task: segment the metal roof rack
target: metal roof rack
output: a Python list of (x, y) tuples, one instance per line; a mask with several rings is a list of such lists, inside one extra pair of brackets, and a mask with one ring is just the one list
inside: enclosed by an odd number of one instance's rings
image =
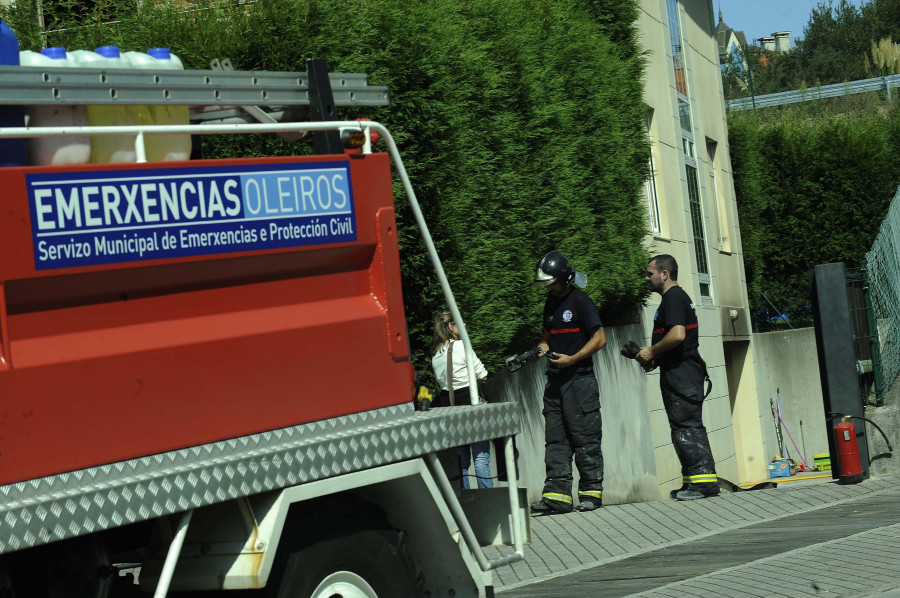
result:
[[(209, 123), (268, 122), (283, 122), (307, 120), (310, 106), (310, 74), (302, 72), (233, 71), (228, 59), (212, 61), (212, 70), (177, 70), (0, 66), (0, 105), (68, 104), (85, 105), (141, 105), (162, 104), (191, 106), (191, 120)], [(335, 107), (388, 106), (390, 101), (388, 86), (369, 86), (367, 74), (349, 73), (328, 73)]]

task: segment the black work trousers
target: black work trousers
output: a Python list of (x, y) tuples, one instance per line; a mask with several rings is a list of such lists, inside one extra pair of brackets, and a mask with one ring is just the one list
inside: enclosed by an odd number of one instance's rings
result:
[(693, 362), (685, 361), (677, 369), (661, 372), (661, 392), (671, 431), (672, 442), (681, 465), (684, 486), (693, 486), (702, 491), (717, 491), (718, 487), (715, 465), (706, 430), (702, 421), (702, 408), (704, 397), (704, 385), (705, 375), (701, 365)]
[(545, 389), (543, 414), (545, 419), (545, 453), (546, 475), (542, 498), (545, 502), (553, 503), (558, 510), (567, 511), (573, 508), (572, 489), (573, 480), (572, 469), (573, 454), (579, 473), (579, 499), (591, 498), (598, 502), (602, 500), (603, 460), (601, 448), (602, 426), (598, 384), (592, 372), (586, 375), (549, 374)]

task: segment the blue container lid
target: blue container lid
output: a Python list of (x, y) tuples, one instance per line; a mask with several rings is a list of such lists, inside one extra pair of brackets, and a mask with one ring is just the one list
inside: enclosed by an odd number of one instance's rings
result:
[(152, 48), (147, 51), (147, 54), (153, 58), (167, 60), (171, 58), (170, 51), (166, 46), (162, 48)]
[(62, 47), (50, 47), (41, 50), (41, 54), (50, 58), (55, 59), (67, 59), (67, 54), (66, 49)]
[(103, 46), (95, 48), (95, 52), (107, 58), (116, 58), (120, 57), (120, 52), (118, 46)]
[(19, 44), (15, 34), (5, 21), (0, 18), (0, 65), (19, 65)]

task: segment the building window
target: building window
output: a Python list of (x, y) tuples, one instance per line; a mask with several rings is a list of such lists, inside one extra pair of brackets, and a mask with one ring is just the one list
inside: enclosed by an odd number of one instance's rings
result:
[(653, 153), (653, 143), (651, 127), (652, 123), (653, 113), (653, 109), (648, 109), (646, 113), (646, 123), (648, 139), (650, 142), (648, 164), (649, 175), (645, 185), (648, 204), (648, 210), (650, 222), (650, 228), (653, 233), (661, 233), (661, 225), (660, 220), (655, 167)]
[(678, 109), (681, 128), (685, 131), (692, 132), (691, 116), (688, 97), (687, 74), (679, 17), (678, 0), (667, 0), (667, 9), (668, 25), (672, 55), (675, 85), (678, 103)]
[(667, 0), (667, 15), (675, 76), (676, 89), (679, 94), (683, 95), (687, 95), (686, 79), (684, 55), (682, 48), (682, 38), (680, 29), (678, 9), (678, 0)]
[(707, 138), (706, 143), (708, 160), (709, 186), (710, 192), (713, 196), (713, 204), (716, 209), (716, 216), (718, 239), (718, 246), (720, 250), (727, 252), (731, 252), (730, 231), (727, 206), (725, 202), (725, 196), (720, 187), (720, 182), (717, 172), (716, 158), (717, 146), (717, 142)]
[(688, 81), (685, 55), (683, 51), (684, 43), (680, 26), (680, 12), (678, 0), (666, 0), (668, 26), (672, 55), (679, 125), (681, 130), (683, 155), (690, 211), (691, 234), (693, 238), (701, 296), (707, 300), (711, 299), (711, 285), (704, 228), (704, 222), (697, 167), (690, 101), (688, 93)]
[(678, 101), (679, 118), (681, 129), (688, 132), (692, 130), (691, 118), (689, 104), (685, 98), (682, 98), (679, 94)]
[(703, 214), (699, 189), (699, 183), (696, 166), (685, 164), (692, 230), (697, 266), (697, 271), (700, 282), (701, 296), (710, 297), (710, 280), (703, 220)]

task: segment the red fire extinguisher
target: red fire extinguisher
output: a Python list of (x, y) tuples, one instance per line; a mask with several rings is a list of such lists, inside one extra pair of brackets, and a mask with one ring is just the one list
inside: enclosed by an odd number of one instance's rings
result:
[(847, 417), (842, 417), (840, 423), (836, 424), (833, 429), (836, 451), (838, 460), (839, 484), (853, 484), (861, 482), (863, 478), (855, 427), (853, 423), (847, 421)]

